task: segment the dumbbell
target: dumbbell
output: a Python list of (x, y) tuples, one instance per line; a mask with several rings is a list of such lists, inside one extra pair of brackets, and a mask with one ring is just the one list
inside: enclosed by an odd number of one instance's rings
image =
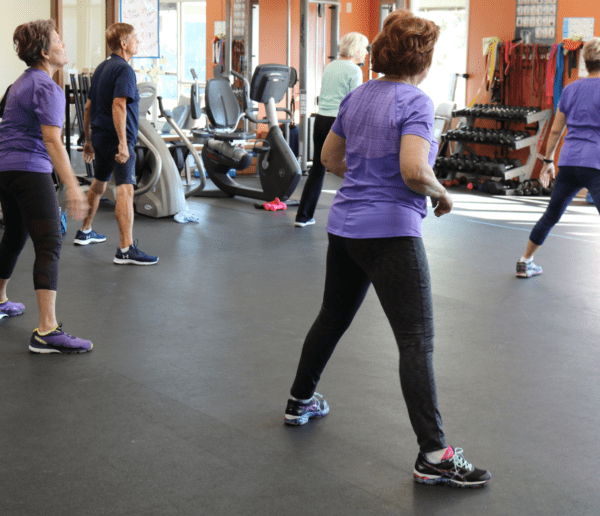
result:
[(517, 141), (522, 139), (527, 138), (531, 136), (531, 134), (525, 131), (520, 131), (516, 132), (514, 137), (514, 141)]

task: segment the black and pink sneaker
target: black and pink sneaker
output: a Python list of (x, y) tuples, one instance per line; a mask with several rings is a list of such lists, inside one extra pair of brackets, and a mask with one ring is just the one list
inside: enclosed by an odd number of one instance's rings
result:
[(430, 463), (423, 453), (419, 453), (414, 470), (414, 478), (416, 482), (430, 484), (446, 483), (452, 487), (471, 488), (479, 488), (484, 486), (491, 480), (491, 475), (488, 471), (477, 469), (464, 458), (462, 448), (453, 449), (450, 445), (446, 451), (440, 463)]
[(329, 410), (328, 404), (319, 393), (315, 393), (308, 403), (303, 403), (289, 398), (284, 417), (284, 422), (289, 425), (304, 425), (312, 418), (319, 418), (328, 414)]
[(47, 333), (40, 333), (38, 329), (34, 331), (30, 340), (29, 350), (34, 353), (48, 354), (53, 353), (65, 354), (82, 353), (87, 352), (92, 350), (93, 346), (92, 342), (69, 335), (62, 331), (62, 324), (55, 329)]
[(24, 310), (24, 305), (21, 303), (16, 303), (12, 302), (7, 299), (5, 302), (0, 304), (0, 318), (7, 316), (12, 317), (17, 316), (22, 314)]

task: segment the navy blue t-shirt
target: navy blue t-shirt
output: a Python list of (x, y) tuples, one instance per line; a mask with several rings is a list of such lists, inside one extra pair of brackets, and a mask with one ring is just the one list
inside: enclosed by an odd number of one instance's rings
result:
[(128, 143), (135, 144), (138, 136), (139, 114), (139, 95), (135, 73), (132, 67), (120, 56), (112, 54), (96, 68), (92, 78), (89, 94), (92, 103), (91, 114), (91, 122), (92, 134), (101, 132), (103, 136), (118, 139), (114, 123), (112, 112), (113, 98), (127, 97), (127, 115), (126, 130)]

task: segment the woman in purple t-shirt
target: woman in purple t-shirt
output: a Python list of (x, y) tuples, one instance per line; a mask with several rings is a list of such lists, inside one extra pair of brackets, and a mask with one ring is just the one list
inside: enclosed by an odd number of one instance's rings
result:
[(490, 480), (489, 472), (475, 468), (465, 460), (461, 449), (447, 446), (438, 405), (432, 361), (434, 328), (429, 270), (420, 230), (422, 220), (426, 213), (427, 196), (433, 199), (436, 217), (451, 212), (452, 200), (433, 172), (432, 167), (437, 151), (433, 130), (434, 112), (432, 100), (416, 87), (428, 74), (440, 28), (432, 22), (400, 10), (387, 16), (382, 31), (372, 43), (373, 71), (386, 75), (360, 86), (346, 96), (324, 145), (321, 160), (328, 170), (344, 178), (330, 211), (328, 224), (329, 246), (327, 255), (325, 289), (321, 310), (306, 338), (285, 414), (285, 422), (292, 425), (306, 424), (310, 418), (325, 416), (329, 410), (328, 404), (315, 390), (322, 373), (338, 342), (349, 326), (372, 284), (392, 327), (400, 354), (400, 382), (410, 418), (420, 449), (414, 471), (415, 481), (430, 484), (445, 482), (463, 487), (481, 487)]
[(600, 38), (589, 39), (583, 47), (582, 51), (588, 76), (568, 85), (564, 90), (560, 99), (548, 140), (546, 153), (540, 175), (540, 183), (546, 188), (551, 178), (555, 177), (554, 157), (558, 144), (563, 133), (568, 128), (558, 161), (559, 171), (552, 192), (550, 201), (544, 214), (533, 228), (524, 254), (517, 263), (517, 276), (527, 278), (542, 274), (542, 268), (533, 262), (534, 253), (544, 242), (551, 229), (560, 219), (567, 207), (578, 192), (583, 188), (587, 188), (600, 212)]
[(50, 78), (68, 63), (65, 46), (56, 31), (53, 20), (39, 20), (20, 25), (14, 32), (13, 39), (18, 56), (30, 67), (11, 85), (0, 125), (0, 198), (5, 228), (0, 245), (0, 317), (21, 315), (24, 309), (23, 304), (9, 301), (7, 297), (7, 285), (28, 236), (32, 237), (36, 258), (34, 264), (34, 282), (39, 310), (39, 324), (30, 339), (29, 351), (39, 353), (81, 353), (92, 349), (92, 342), (65, 334), (56, 321), (55, 306), (61, 238), (59, 214), (52, 173), (53, 167), (66, 189), (67, 209), (72, 218), (81, 219), (87, 212), (87, 201), (72, 170), (61, 136), (65, 109), (64, 91)]

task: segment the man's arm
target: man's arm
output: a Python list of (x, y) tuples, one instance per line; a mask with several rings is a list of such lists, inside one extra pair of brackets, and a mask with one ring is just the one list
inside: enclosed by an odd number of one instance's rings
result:
[(85, 105), (84, 112), (84, 129), (85, 141), (83, 151), (83, 158), (86, 163), (90, 163), (94, 158), (94, 151), (91, 142), (91, 111), (92, 103), (90, 99), (88, 99)]
[(112, 110), (113, 119), (119, 142), (118, 154), (115, 157), (116, 161), (120, 163), (125, 163), (129, 158), (129, 152), (127, 142), (126, 124), (127, 120), (127, 97), (117, 97), (113, 99)]

